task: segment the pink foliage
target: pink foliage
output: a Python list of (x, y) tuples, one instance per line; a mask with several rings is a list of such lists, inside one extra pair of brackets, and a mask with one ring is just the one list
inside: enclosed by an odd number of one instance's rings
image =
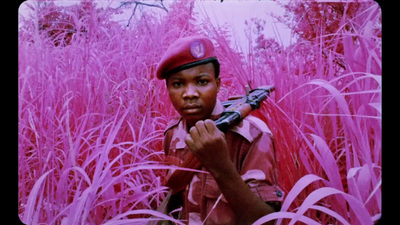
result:
[[(287, 14), (279, 20), (289, 25), (298, 36), (298, 42), (284, 48), (275, 40), (266, 38), (263, 34), (264, 25), (262, 19), (252, 19), (247, 25), (255, 36), (247, 56), (231, 46), (230, 39), (235, 37), (230, 30), (203, 22), (195, 27), (196, 17), (193, 12), (194, 1), (175, 1), (167, 8), (158, 0), (155, 6), (132, 4), (116, 8), (98, 7), (95, 1), (83, 1), (71, 6), (59, 6), (53, 2), (36, 4), (31, 17), (21, 18), (19, 32), (19, 211), (21, 220), (28, 224), (99, 224), (144, 223), (157, 218), (170, 218), (154, 211), (168, 192), (162, 184), (167, 166), (163, 165), (162, 137), (166, 124), (176, 114), (169, 101), (164, 82), (155, 79), (155, 68), (164, 50), (177, 38), (202, 32), (213, 39), (221, 65), (222, 88), (218, 97), (223, 101), (230, 95), (242, 94), (244, 85), (249, 84), (252, 88), (273, 83), (277, 89), (260, 109), (252, 113), (266, 122), (272, 131), (277, 151), (279, 181), (286, 194), (281, 211), (261, 218), (258, 224), (274, 219), (279, 223), (292, 224), (301, 221), (310, 224), (372, 224), (381, 217), (381, 37), (380, 29), (381, 17), (379, 6), (372, 2), (356, 3), (308, 3), (300, 6), (294, 1), (286, 5)], [(128, 26), (114, 21), (111, 17), (127, 9), (142, 16), (132, 18)], [(309, 20), (299, 20), (305, 14)]]

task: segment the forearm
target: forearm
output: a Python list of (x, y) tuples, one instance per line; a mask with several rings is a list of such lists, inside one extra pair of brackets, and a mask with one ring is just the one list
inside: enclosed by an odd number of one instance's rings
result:
[(210, 173), (212, 174), (225, 198), (228, 202), (237, 218), (238, 224), (251, 224), (261, 217), (270, 213), (274, 212), (274, 209), (263, 201), (251, 191), (249, 186), (244, 182), (239, 174), (235, 168), (232, 162), (225, 162), (225, 166), (221, 167), (217, 170), (211, 170)]

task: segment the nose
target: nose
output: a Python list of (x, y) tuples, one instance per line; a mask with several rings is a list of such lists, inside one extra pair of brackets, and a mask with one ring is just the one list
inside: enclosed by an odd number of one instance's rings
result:
[(186, 99), (190, 99), (199, 97), (199, 94), (197, 89), (195, 85), (191, 84), (188, 84), (185, 88), (184, 92), (183, 93), (183, 98)]

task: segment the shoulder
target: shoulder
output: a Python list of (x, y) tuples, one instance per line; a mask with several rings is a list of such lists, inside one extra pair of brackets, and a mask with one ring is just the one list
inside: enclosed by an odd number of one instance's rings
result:
[(229, 130), (233, 132), (237, 133), (242, 136), (248, 141), (251, 143), (258, 137), (263, 134), (266, 134), (272, 137), (272, 133), (268, 126), (260, 119), (254, 116), (250, 115), (246, 117), (238, 124), (238, 125), (231, 128)]
[(164, 134), (165, 136), (167, 132), (172, 130), (177, 127), (182, 119), (181, 117), (174, 117), (167, 125), (164, 132)]
[(250, 115), (244, 119), (244, 121), (248, 121), (252, 127), (253, 127), (261, 132), (266, 133), (268, 133), (272, 135), (272, 133), (271, 131), (264, 121), (263, 121), (257, 117)]
[(182, 144), (184, 144), (184, 139), (185, 135), (181, 133), (179, 128), (183, 126), (180, 126), (182, 119), (183, 118), (178, 117), (174, 117), (176, 118), (171, 119), (169, 123), (168, 123), (164, 132), (164, 136), (163, 147), (166, 155), (170, 154), (169, 150), (172, 146), (173, 149), (175, 149), (178, 147), (183, 146)]

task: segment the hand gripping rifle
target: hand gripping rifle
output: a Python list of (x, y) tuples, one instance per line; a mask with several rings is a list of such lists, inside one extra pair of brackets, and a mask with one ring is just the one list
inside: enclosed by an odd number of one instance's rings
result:
[[(237, 124), (247, 116), (254, 110), (259, 108), (263, 100), (267, 99), (270, 93), (275, 89), (271, 84), (270, 86), (262, 86), (257, 88), (250, 91), (249, 90), (248, 86), (246, 86), (246, 94), (247, 95), (232, 99), (231, 98), (227, 101), (222, 103), (226, 110), (222, 113), (220, 118), (215, 121), (216, 126), (223, 132), (225, 132), (232, 126)], [(165, 186), (171, 188), (172, 194), (179, 192), (187, 186), (193, 177), (195, 172), (187, 171), (178, 169), (173, 172), (167, 179)], [(181, 167), (192, 169), (198, 169), (201, 167), (201, 163), (197, 159), (190, 151), (187, 157), (184, 161), (180, 166)]]

